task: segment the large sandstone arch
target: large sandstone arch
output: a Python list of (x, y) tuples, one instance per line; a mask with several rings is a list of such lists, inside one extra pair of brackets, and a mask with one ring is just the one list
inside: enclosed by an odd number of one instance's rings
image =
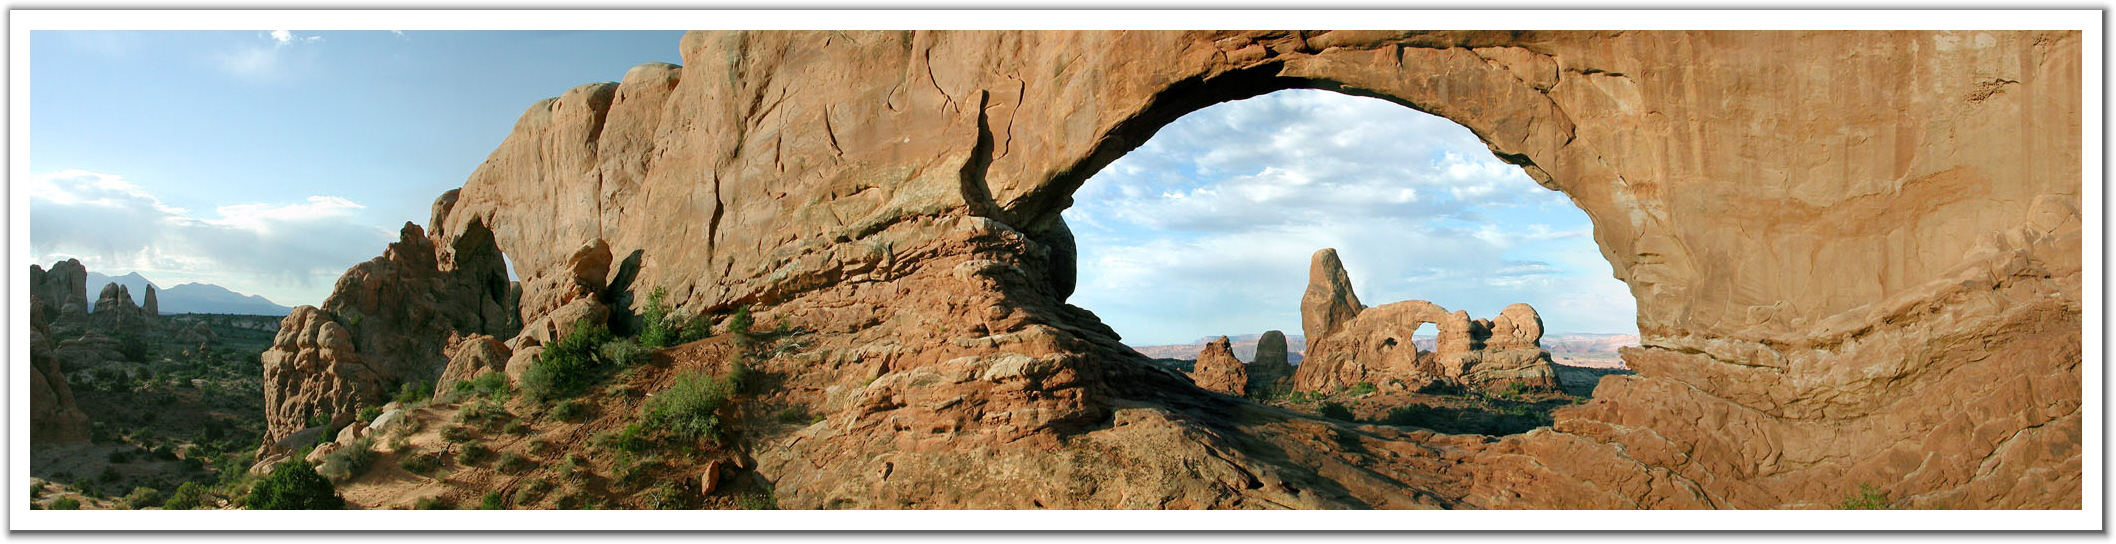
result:
[[(549, 299), (531, 279), (579, 273), (572, 257), (601, 239), (613, 254), (640, 256), (622, 286), (670, 289), (683, 307), (703, 313), (749, 303), (817, 330), (818, 344), (791, 364), (786, 396), (814, 405), (826, 421), (753, 446), (759, 469), (792, 506), (911, 507), (1809, 507), (1835, 504), (1855, 482), (1880, 484), (1905, 506), (2077, 508), (2081, 503), (2080, 35), (2075, 32), (1256, 32), (691, 32), (681, 43), (685, 64), (635, 67), (621, 83), (584, 86), (532, 107), (431, 228), (443, 241), (485, 224), (524, 277), (520, 301)], [(1211, 103), (1299, 86), (1379, 97), (1455, 120), (1547, 187), (1566, 192), (1594, 221), (1596, 242), (1637, 299), (1644, 347), (1625, 354), (1639, 376), (1606, 379), (1592, 404), (1560, 412), (1555, 428), (1497, 441), (1342, 427), (1191, 393), (1139, 364), (1091, 314), (1062, 303), (1071, 290), (1071, 237), (1058, 217), (1078, 183), (1176, 117)]]

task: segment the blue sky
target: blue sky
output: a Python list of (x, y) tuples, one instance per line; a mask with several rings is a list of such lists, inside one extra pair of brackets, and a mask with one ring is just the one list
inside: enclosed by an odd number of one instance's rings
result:
[[(30, 179), (16, 184), (30, 203), (30, 257), (39, 264), (75, 257), (104, 275), (138, 272), (164, 286), (199, 280), (291, 305), (320, 303), (345, 268), (378, 255), (405, 221), (426, 222), (433, 197), (464, 182), (532, 103), (583, 83), (618, 79), (641, 62), (680, 62), (677, 31), (556, 32), (526, 31), (260, 31), (34, 31), (31, 35)], [(1633, 332), (1633, 302), (1593, 246), (1585, 217), (1560, 194), (1537, 187), (1516, 168), (1499, 162), (1463, 127), (1393, 104), (1319, 91), (1288, 91), (1210, 107), (1182, 118), (1084, 184), (1067, 213), (1081, 245), (1081, 283), (1072, 302), (1094, 311), (1134, 344), (1185, 343), (1202, 336), (1299, 329), (1298, 306), (1310, 253), (1321, 247), (1338, 247), (1363, 301), (1371, 305), (1418, 297), (1486, 318), (1513, 301), (1537, 305), (1553, 332)]]
[(137, 271), (164, 286), (193, 281), (213, 283), (289, 305), (319, 304), (344, 269), (378, 255), (405, 221), (427, 222), (433, 198), (461, 184), (500, 142), (527, 106), (580, 84), (620, 79), (628, 68), (649, 61), (679, 63), (678, 31), (564, 32), (522, 31), (257, 31), (35, 31), (31, 33), (30, 144), (31, 258), (41, 264), (77, 256), (93, 271), (114, 275)]
[(1299, 307), (1311, 254), (1322, 247), (1337, 248), (1362, 302), (1370, 306), (1418, 298), (1487, 319), (1515, 301), (1532, 304), (1553, 333), (1635, 333), (1635, 303), (1592, 242), (1590, 221), (1563, 194), (1537, 186), (1518, 168), (1498, 161), (1468, 129), (1447, 120), (1383, 101), (1316, 90), (1292, 90), (1208, 107), (1179, 119), (1086, 182), (1065, 214), (1079, 241), (1081, 280), (1072, 302), (1095, 312), (1134, 345), (1188, 343), (1205, 336), (1300, 331)]

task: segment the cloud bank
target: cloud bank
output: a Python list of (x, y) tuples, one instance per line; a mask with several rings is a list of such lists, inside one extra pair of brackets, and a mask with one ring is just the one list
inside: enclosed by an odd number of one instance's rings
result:
[(320, 303), (338, 276), (352, 265), (378, 255), (394, 237), (390, 230), (358, 223), (357, 212), (365, 207), (346, 198), (313, 195), (302, 202), (279, 204), (250, 203), (218, 206), (208, 218), (171, 206), (121, 176), (80, 170), (67, 170), (32, 176), (25, 188), (30, 204), (30, 243), (34, 261), (46, 265), (65, 258), (79, 258), (91, 270), (113, 275), (136, 271), (166, 286), (189, 281), (215, 283), (247, 294), (260, 294), (287, 305)]
[(1080, 241), (1081, 282), (1071, 302), (1094, 311), (1135, 344), (1182, 343), (1209, 335), (1299, 330), (1298, 306), (1311, 253), (1323, 247), (1337, 247), (1362, 301), (1370, 305), (1424, 298), (1483, 318), (1516, 301), (1536, 305), (1552, 332), (1635, 332), (1635, 302), (1598, 253), (1587, 218), (1562, 194), (1536, 185), (1518, 168), (1499, 161), (1465, 127), (1388, 102), (1321, 91), (1286, 91), (1206, 108), (1178, 120), (1085, 183), (1065, 215)]

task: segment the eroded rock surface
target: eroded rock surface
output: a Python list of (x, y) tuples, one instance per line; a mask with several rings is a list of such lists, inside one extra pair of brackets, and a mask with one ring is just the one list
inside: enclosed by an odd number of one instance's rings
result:
[(90, 432), (88, 416), (78, 408), (66, 378), (54, 353), (46, 311), (50, 304), (38, 295), (32, 295), (29, 325), (30, 329), (30, 441), (35, 445), (89, 442)]
[[(822, 421), (749, 445), (785, 507), (1080, 508), (1137, 507), (1771, 508), (1828, 506), (1869, 481), (1909, 508), (2077, 508), (2081, 503), (2081, 35), (2076, 32), (1672, 32), (1189, 31), (1185, 32), (690, 32), (680, 44), (685, 66), (650, 64), (530, 107), (506, 140), (434, 216), (429, 254), (457, 253), (413, 272), (348, 274), (320, 319), (352, 313), (397, 324), (348, 326), (360, 356), (410, 358), (387, 366), (438, 369), (448, 333), (515, 335), (482, 307), (508, 308), (504, 276), (444, 274), (468, 246), (505, 248), (523, 278), (575, 277), (576, 250), (602, 239), (613, 257), (603, 305), (665, 287), (678, 309), (698, 315), (751, 304), (761, 324), (784, 318), (814, 334), (801, 352), (759, 365), (783, 377), (781, 399), (812, 407)], [(1325, 422), (1191, 389), (1126, 349), (1089, 312), (1064, 304), (1073, 282), (1071, 236), (1060, 215), (1083, 180), (1177, 117), (1210, 104), (1300, 86), (1389, 98), (1461, 123), (1543, 186), (1563, 192), (1593, 220), (1596, 242), (1637, 299), (1643, 347), (1625, 353), (1637, 376), (1605, 378), (1592, 403), (1559, 411), (1554, 428), (1491, 440)], [(1502, 348), (1535, 335), (1522, 316), (1503, 314), (1487, 324), (1448, 314), (1467, 340), (1484, 327)], [(1303, 325), (1313, 356), (1350, 317)], [(567, 281), (522, 286), (520, 301), (560, 300)], [(465, 288), (426, 289), (419, 278), (478, 278)], [(1359, 305), (1326, 289), (1320, 300), (1340, 309)], [(401, 292), (431, 293), (443, 314)]]
[(87, 270), (77, 259), (68, 259), (54, 264), (48, 271), (35, 264), (31, 265), (30, 278), (31, 292), (45, 307), (47, 318), (53, 321), (65, 320), (69, 321), (85, 318), (87, 314), (86, 284)]

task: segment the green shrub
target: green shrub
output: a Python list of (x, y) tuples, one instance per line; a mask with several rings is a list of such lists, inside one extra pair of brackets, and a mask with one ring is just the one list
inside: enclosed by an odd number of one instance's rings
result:
[(452, 502), (443, 496), (435, 496), (418, 499), (414, 504), (414, 509), (419, 510), (446, 510), (454, 508)]
[(567, 400), (558, 403), (552, 408), (548, 414), (550, 418), (561, 421), (571, 421), (579, 418), (585, 415), (587, 410), (586, 406), (573, 400)]
[(1334, 402), (1324, 402), (1320, 407), (1318, 411), (1319, 415), (1329, 418), (1344, 421), (1354, 421), (1354, 416), (1347, 407), (1342, 404)]
[(510, 451), (501, 454), (494, 467), (503, 472), (512, 474), (516, 474), (527, 471), (534, 467), (534, 463), (522, 456), (514, 452)]
[(664, 288), (657, 287), (650, 292), (641, 313), (644, 323), (643, 329), (639, 335), (640, 343), (649, 349), (658, 349), (682, 343), (682, 326), (671, 319), (671, 309), (666, 302), (666, 292)]
[(423, 380), (415, 383), (406, 383), (401, 386), (399, 392), (393, 400), (403, 406), (407, 407), (431, 397), (434, 387), (431, 381)]
[(646, 436), (646, 429), (639, 423), (631, 423), (618, 430), (606, 433), (598, 437), (601, 444), (608, 448), (626, 452), (642, 452), (652, 446), (651, 442)]
[(644, 503), (649, 508), (657, 510), (671, 510), (684, 509), (688, 507), (685, 494), (672, 482), (663, 482), (652, 490), (646, 493)]
[(164, 499), (162, 493), (156, 489), (144, 487), (136, 487), (122, 499), (128, 508), (138, 509), (150, 506), (158, 506)]
[(30, 487), (30, 498), (33, 499), (41, 498), (41, 497), (45, 490), (43, 483), (33, 481)]
[(548, 481), (540, 479), (536, 479), (525, 482), (514, 495), (515, 502), (518, 506), (524, 504), (533, 504), (554, 488), (553, 484)]
[(650, 362), (651, 351), (648, 347), (628, 339), (615, 339), (601, 346), (599, 353), (603, 360), (619, 367), (634, 367)]
[(80, 502), (74, 498), (68, 497), (62, 497), (51, 502), (48, 509), (53, 510), (79, 510), (80, 506)]
[(501, 510), (505, 509), (504, 498), (500, 492), (496, 491), (489, 491), (482, 496), (480, 509), (485, 510)]
[(678, 376), (672, 385), (652, 398), (646, 405), (646, 420), (652, 425), (680, 437), (695, 439), (718, 439), (720, 423), (717, 413), (740, 388), (746, 372), (738, 362), (728, 373), (720, 376), (711, 376), (695, 370)]
[(330, 481), (317, 472), (309, 463), (297, 456), (276, 466), (271, 473), (254, 485), (246, 503), (246, 508), (253, 510), (328, 510), (343, 509), (345, 500), (338, 496)]
[(473, 442), (462, 446), (456, 453), (455, 460), (459, 466), (470, 466), (482, 460), (490, 455), (491, 451), (481, 444)]
[(452, 425), (445, 428), (440, 432), (440, 436), (446, 441), (459, 443), (469, 441), (474, 439), (474, 435), (468, 427), (457, 425)]
[(439, 469), (444, 458), (440, 452), (425, 452), (405, 456), (400, 463), (402, 469), (417, 474), (430, 474)]
[(533, 399), (543, 402), (562, 400), (576, 396), (586, 391), (601, 378), (607, 369), (598, 359), (598, 348), (610, 340), (610, 333), (606, 327), (583, 320), (576, 323), (574, 330), (557, 341), (547, 345), (544, 350), (522, 375), (523, 391)]
[(1362, 381), (1357, 383), (1347, 390), (1346, 394), (1353, 396), (1361, 396), (1377, 392), (1377, 387), (1371, 382)]
[(1837, 508), (1843, 510), (1884, 510), (1893, 509), (1889, 497), (1885, 491), (1869, 483), (1861, 483), (1857, 492), (1847, 495)]
[(512, 391), (508, 378), (503, 372), (486, 372), (464, 383), (471, 383), (471, 392), (504, 402)]
[(502, 427), (502, 432), (511, 435), (519, 436), (528, 434), (530, 428), (522, 420), (511, 420)]
[(490, 429), (494, 424), (507, 419), (511, 414), (499, 403), (489, 400), (480, 400), (466, 404), (458, 411), (453, 420), (456, 424), (484, 429)]
[(369, 423), (373, 422), (382, 412), (381, 406), (368, 406), (361, 408), (357, 415), (359, 421)]
[(733, 315), (728, 322), (728, 332), (736, 336), (738, 341), (746, 340), (751, 335), (754, 324), (749, 306), (745, 305), (737, 308)]
[(334, 481), (341, 482), (365, 473), (379, 456), (373, 449), (372, 438), (362, 437), (327, 454), (318, 472)]
[(210, 497), (207, 488), (194, 482), (183, 482), (169, 497), (161, 506), (166, 510), (189, 510), (202, 508), (207, 505), (207, 501)]

